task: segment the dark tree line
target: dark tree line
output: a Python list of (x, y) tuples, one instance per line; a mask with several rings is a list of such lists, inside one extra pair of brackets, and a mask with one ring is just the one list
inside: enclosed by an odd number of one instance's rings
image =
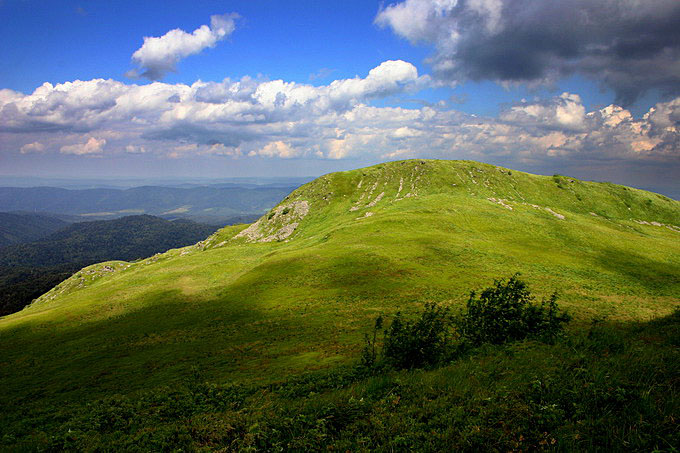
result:
[(41, 295), (83, 267), (99, 262), (111, 260), (124, 260), (128, 261), (146, 257), (175, 248), (193, 244), (205, 238), (214, 232), (217, 227), (184, 220), (170, 221), (147, 215), (126, 217), (114, 220), (76, 223), (37, 241), (0, 248), (0, 317), (20, 310)]

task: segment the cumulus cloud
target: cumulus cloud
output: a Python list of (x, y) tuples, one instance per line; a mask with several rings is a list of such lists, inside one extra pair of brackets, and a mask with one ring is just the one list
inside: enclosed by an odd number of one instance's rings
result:
[[(156, 83), (145, 85), (128, 85), (117, 81), (100, 79), (69, 82), (55, 85), (45, 83), (28, 96), (7, 89), (0, 92), (0, 132), (87, 132), (116, 125), (117, 130), (144, 130), (147, 135), (162, 138), (182, 139), (180, 135), (162, 135), (165, 131), (185, 129), (188, 133), (202, 135), (214, 125), (224, 126), (223, 132), (234, 133), (233, 126), (243, 131), (242, 125), (251, 124), (255, 130), (262, 124), (276, 123), (287, 124), (308, 116), (317, 116), (329, 111), (343, 111), (368, 100), (419, 89), (428, 83), (428, 76), (419, 76), (416, 68), (410, 63), (398, 60), (384, 62), (372, 69), (366, 77), (336, 80), (327, 85), (315, 86), (280, 80), (256, 81), (247, 77), (238, 81), (225, 80), (221, 83), (197, 81), (193, 85)], [(214, 142), (222, 142), (220, 134)]]
[(30, 143), (23, 145), (20, 149), (20, 154), (40, 153), (44, 152), (46, 146), (41, 143), (36, 141), (36, 142)]
[(192, 32), (188, 33), (180, 29), (171, 30), (161, 37), (145, 37), (142, 47), (135, 51), (132, 56), (132, 60), (138, 65), (139, 69), (130, 71), (126, 75), (132, 78), (143, 77), (153, 80), (160, 80), (169, 72), (175, 72), (177, 63), (182, 59), (201, 52), (206, 48), (213, 47), (220, 41), (228, 37), (235, 29), (235, 22), (240, 16), (235, 13), (211, 16), (210, 25), (203, 25)]
[(103, 153), (103, 149), (107, 142), (106, 139), (98, 139), (94, 137), (90, 137), (85, 143), (78, 143), (70, 145), (65, 145), (60, 148), (60, 152), (63, 154), (86, 155), (95, 155)]
[(287, 143), (279, 140), (273, 142), (267, 143), (264, 147), (259, 150), (254, 150), (249, 153), (249, 155), (253, 156), (257, 155), (269, 157), (290, 158), (298, 156), (299, 154), (296, 150)]
[(134, 154), (142, 154), (146, 152), (146, 148), (143, 146), (128, 144), (130, 145), (126, 145), (124, 149), (127, 153)]
[(564, 92), (561, 96), (540, 102), (529, 103), (525, 102), (511, 107), (505, 111), (501, 112), (500, 119), (512, 123), (529, 125), (536, 124), (540, 124), (558, 129), (581, 130), (585, 128), (586, 108), (582, 105), (580, 96)]
[(0, 143), (7, 144), (16, 152), (21, 149), (36, 151), (39, 143), (66, 153), (88, 156), (111, 154), (183, 158), (201, 155), (226, 156), (237, 159), (259, 158), (368, 159), (379, 160), (414, 157), (458, 158), (488, 161), (514, 166), (559, 164), (560, 168), (576, 163), (587, 165), (618, 162), (631, 166), (653, 163), (664, 168), (680, 168), (680, 98), (658, 103), (642, 117), (636, 117), (619, 104), (589, 111), (578, 95), (572, 93), (505, 106), (496, 117), (475, 116), (438, 105), (415, 108), (370, 106), (370, 100), (416, 90), (429, 83), (409, 62), (387, 61), (370, 70), (364, 77), (336, 80), (320, 86), (275, 80), (243, 79), (218, 82), (196, 82), (190, 85), (154, 82), (146, 85), (126, 84), (112, 80), (75, 81), (58, 85), (44, 84), (29, 95), (7, 90), (0, 91)]
[(426, 43), (435, 46), (435, 53), (429, 60), (439, 81), (456, 84), (467, 80), (491, 80), (505, 82), (551, 83), (562, 77), (579, 73), (598, 81), (617, 92), (617, 101), (626, 106), (647, 90), (656, 88), (670, 97), (680, 94), (680, 5), (677, 0), (564, 0), (558, 1), (512, 0), (406, 0), (382, 8), (374, 21), (414, 43)]

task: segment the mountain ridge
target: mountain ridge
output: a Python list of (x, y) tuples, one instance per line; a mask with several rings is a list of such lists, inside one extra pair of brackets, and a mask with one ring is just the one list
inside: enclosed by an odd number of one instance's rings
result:
[[(464, 191), (473, 198), (484, 199), (510, 211), (517, 209), (533, 209), (564, 221), (565, 216), (553, 210), (560, 209), (577, 214), (584, 214), (611, 220), (629, 220), (641, 225), (652, 225), (680, 232), (679, 202), (659, 194), (615, 184), (584, 181), (562, 175), (546, 176), (536, 175), (472, 161), (447, 161), (418, 159), (392, 162), (356, 170), (327, 174), (295, 190), (238, 237), (246, 237), (251, 241), (283, 240), (292, 235), (308, 212), (327, 206), (334, 200), (345, 205), (351, 200), (347, 212), (369, 218), (383, 205), (418, 197), (418, 190), (422, 191), (421, 195)], [(297, 203), (307, 203), (298, 213)], [(550, 194), (540, 193), (539, 189), (551, 189)], [(335, 194), (330, 187), (341, 188)], [(523, 192), (518, 191), (517, 184), (522, 185)], [(549, 207), (545, 202), (550, 197)]]
[(69, 222), (64, 221), (54, 216), (24, 212), (0, 212), (0, 248), (11, 245), (24, 242), (29, 242), (46, 236), (56, 231), (69, 225)]
[(242, 187), (232, 185), (227, 187), (215, 186), (193, 186), (185, 188), (175, 187), (143, 186), (121, 189), (122, 188), (71, 189), (48, 187), (19, 188), (15, 187), (0, 187), (0, 211), (25, 210), (39, 212), (53, 211), (80, 217), (80, 221), (91, 220), (106, 220), (136, 214), (150, 214), (171, 219), (187, 217), (199, 221), (207, 220), (211, 223), (224, 225), (231, 219), (241, 216), (250, 216), (260, 214), (273, 205), (296, 186), (282, 187), (278, 185), (270, 186)]

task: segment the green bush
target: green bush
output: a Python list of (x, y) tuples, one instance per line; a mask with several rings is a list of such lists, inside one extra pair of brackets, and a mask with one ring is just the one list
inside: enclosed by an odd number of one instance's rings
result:
[(461, 335), (464, 341), (475, 347), (485, 343), (498, 344), (520, 340), (530, 337), (538, 338), (551, 343), (571, 318), (568, 314), (559, 310), (556, 303), (558, 295), (554, 294), (547, 300), (543, 300), (539, 305), (532, 303), (534, 298), (530, 293), (525, 283), (518, 279), (518, 274), (514, 274), (508, 281), (496, 280), (494, 285), (482, 291), (478, 298), (475, 292), (471, 292), (465, 311), (457, 323)]
[(438, 364), (446, 360), (450, 353), (452, 342), (452, 323), (448, 308), (442, 307), (434, 303), (426, 304), (419, 319), (412, 321), (404, 320), (399, 312), (386, 331), (383, 352), (384, 357), (387, 362), (396, 368), (419, 368)]
[(366, 346), (362, 352), (361, 363), (365, 366), (370, 367), (380, 364), (388, 365), (398, 369), (408, 369), (432, 366), (445, 362), (451, 355), (454, 331), (449, 309), (433, 303), (425, 304), (424, 310), (418, 319), (412, 321), (404, 319), (400, 313), (396, 314), (394, 319), (384, 332), (382, 351), (379, 358), (377, 344), (377, 332), (382, 330), (382, 317), (377, 318), (374, 328), (372, 338), (366, 335)]
[[(388, 327), (383, 330), (383, 316), (376, 319), (372, 335), (365, 335), (365, 346), (361, 354), (360, 363), (361, 367), (375, 370), (387, 366), (398, 369), (408, 369), (430, 367), (446, 363), (466, 350), (486, 344), (498, 344), (532, 338), (552, 343), (570, 319), (568, 314), (558, 309), (556, 294), (538, 304), (533, 303), (534, 298), (516, 273), (508, 280), (496, 280), (494, 285), (482, 291), (478, 298), (475, 292), (471, 293), (465, 309), (458, 317), (452, 317), (448, 308), (432, 303), (426, 304), (419, 318), (409, 321), (398, 312)], [(378, 332), (383, 332), (382, 349), (378, 343)]]
[(379, 331), (382, 331), (383, 325), (383, 319), (382, 315), (377, 317), (374, 326), (372, 337), (367, 334), (365, 336), (366, 344), (361, 354), (361, 364), (365, 367), (370, 368), (376, 365), (378, 358), (377, 335)]

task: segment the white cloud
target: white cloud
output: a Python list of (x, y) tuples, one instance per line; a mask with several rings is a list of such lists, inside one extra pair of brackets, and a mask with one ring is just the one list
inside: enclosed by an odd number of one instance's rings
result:
[[(376, 23), (382, 26), (391, 26), (397, 34), (413, 42), (430, 41), (436, 39), (438, 30), (435, 24), (439, 24), (446, 20), (446, 17), (450, 11), (458, 5), (458, 0), (409, 0), (395, 4), (391, 4), (380, 11), (376, 18)], [(456, 39), (456, 35), (450, 35), (451, 40)]]
[(171, 30), (161, 37), (144, 37), (143, 46), (133, 53), (132, 60), (139, 66), (139, 70), (133, 70), (127, 74), (131, 77), (141, 76), (152, 80), (160, 80), (166, 73), (175, 71), (177, 63), (182, 59), (200, 52), (207, 48), (215, 46), (217, 42), (227, 38), (235, 29), (235, 20), (240, 17), (237, 13), (228, 14), (211, 16), (210, 26), (203, 25), (192, 32), (188, 33), (180, 29)]
[(23, 145), (20, 149), (20, 154), (40, 153), (44, 152), (46, 146), (41, 143), (36, 141), (36, 142), (30, 143)]
[(282, 141), (275, 141), (266, 144), (263, 148), (257, 151), (251, 151), (250, 155), (257, 155), (269, 157), (290, 158), (298, 156), (300, 154), (289, 144)]
[(641, 118), (634, 118), (628, 110), (615, 105), (588, 112), (579, 96), (569, 93), (545, 99), (508, 106), (496, 117), (481, 117), (439, 107), (379, 107), (367, 105), (372, 99), (415, 90), (428, 82), (411, 64), (403, 61), (387, 61), (370, 70), (365, 77), (337, 80), (320, 86), (275, 80), (242, 79), (237, 81), (197, 82), (190, 85), (155, 82), (147, 85), (125, 84), (111, 80), (76, 81), (57, 85), (45, 84), (27, 95), (7, 90), (0, 91), (0, 143), (6, 143), (13, 150), (36, 143), (45, 144), (44, 153), (60, 148), (62, 153), (96, 156), (106, 154), (139, 154), (180, 158), (201, 155), (219, 155), (239, 159), (257, 156), (272, 158), (373, 159), (408, 157), (462, 158), (514, 162), (658, 162), (677, 167), (680, 147), (680, 98), (658, 104)]
[(407, 126), (403, 126), (396, 129), (392, 132), (392, 137), (399, 139), (416, 137), (422, 135), (422, 132), (408, 127)]
[(146, 150), (145, 146), (142, 146), (130, 144), (125, 146), (125, 150), (127, 153), (134, 154), (142, 154), (146, 152)]
[(581, 101), (581, 99), (578, 95), (569, 93), (564, 93), (558, 97), (539, 103), (528, 103), (524, 102), (518, 105), (513, 106), (509, 109), (501, 113), (500, 118), (505, 121), (519, 124), (548, 126), (563, 129), (579, 130), (585, 127), (586, 110)]
[(94, 137), (90, 137), (87, 142), (83, 143), (78, 143), (70, 145), (65, 145), (60, 148), (60, 152), (63, 154), (86, 155), (95, 155), (103, 153), (103, 149), (107, 142), (105, 139), (97, 139)]

